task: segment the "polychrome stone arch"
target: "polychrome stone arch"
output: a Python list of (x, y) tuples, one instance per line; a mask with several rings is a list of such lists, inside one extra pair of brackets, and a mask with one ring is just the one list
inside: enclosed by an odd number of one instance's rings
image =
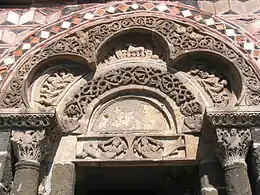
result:
[(136, 14), (134, 18), (127, 15), (119, 16), (110, 20), (102, 21), (97, 21), (73, 30), (74, 34), (70, 35), (64, 34), (57, 40), (51, 42), (40, 50), (36, 52), (33, 56), (29, 56), (12, 72), (16, 75), (8, 79), (3, 87), (1, 102), (2, 108), (20, 107), (23, 96), (23, 92), (27, 77), (33, 69), (43, 63), (44, 65), (44, 60), (66, 55), (79, 56), (80, 60), (75, 60), (89, 65), (90, 69), (95, 69), (98, 64), (95, 64), (98, 54), (96, 51), (112, 37), (114, 33), (118, 33), (123, 32), (128, 29), (142, 28), (152, 32), (156, 32), (168, 44), (169, 58), (174, 61), (180, 56), (197, 50), (211, 52), (223, 57), (229, 61), (240, 74), (244, 86), (245, 102), (242, 101), (242, 104), (251, 105), (259, 105), (259, 99), (258, 86), (259, 81), (258, 74), (253, 64), (247, 60), (243, 53), (238, 50), (234, 45), (229, 44), (217, 33), (213, 33), (198, 27), (187, 21), (183, 22), (178, 20), (180, 18), (169, 17), (164, 14), (154, 16), (145, 13), (143, 14)]

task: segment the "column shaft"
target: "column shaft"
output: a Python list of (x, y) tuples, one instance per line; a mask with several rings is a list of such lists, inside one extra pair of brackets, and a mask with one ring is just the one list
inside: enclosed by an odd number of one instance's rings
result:
[(247, 169), (246, 165), (242, 164), (235, 164), (224, 168), (225, 172), (225, 179), (226, 189), (227, 195), (252, 195), (251, 188), (248, 176)]
[(14, 180), (13, 184), (12, 191), (11, 195), (37, 195), (38, 193), (39, 173), (39, 169), (40, 165), (38, 162), (28, 161), (20, 161), (16, 163), (15, 168), (15, 173)]

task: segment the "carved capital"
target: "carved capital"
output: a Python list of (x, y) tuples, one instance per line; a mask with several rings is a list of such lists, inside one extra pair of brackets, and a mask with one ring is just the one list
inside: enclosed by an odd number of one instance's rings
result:
[(218, 149), (217, 155), (219, 159), (223, 166), (223, 167), (227, 167), (234, 164), (240, 163), (241, 164), (245, 164), (246, 166), (245, 160), (249, 147), (252, 141), (252, 139), (250, 129), (246, 128), (216, 128), (216, 133)]
[(44, 157), (45, 152), (46, 148), (46, 137), (45, 130), (40, 130), (36, 131), (32, 130), (28, 130), (24, 131), (12, 131), (12, 138), (11, 138), (14, 149), (15, 154), (18, 160), (21, 161), (23, 160), (28, 161), (28, 160), (40, 162)]
[(25, 160), (26, 161), (35, 161), (40, 162), (44, 157), (46, 145), (46, 135), (53, 134), (55, 133), (49, 131), (53, 127), (55, 123), (55, 119), (54, 110), (46, 109), (38, 110), (28, 109), (22, 108), (24, 109), (8, 109), (0, 110), (0, 129), (9, 129), (12, 131), (12, 135), (11, 139), (14, 150), (16, 156), (19, 161)]

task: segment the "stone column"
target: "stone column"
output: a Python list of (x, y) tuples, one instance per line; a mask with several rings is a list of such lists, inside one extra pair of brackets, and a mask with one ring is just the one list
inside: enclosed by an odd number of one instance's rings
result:
[(253, 146), (251, 152), (252, 162), (251, 162), (253, 167), (253, 171), (254, 187), (254, 194), (256, 195), (260, 195), (260, 128), (258, 127), (252, 129)]
[(246, 156), (250, 145), (252, 140), (251, 135), (250, 129), (246, 128), (216, 128), (217, 142), (218, 146), (218, 150), (217, 155), (224, 169), (225, 179), (225, 186), (227, 195), (251, 195), (252, 193), (248, 175), (247, 170), (247, 165), (245, 161)]
[(25, 131), (12, 131), (12, 143), (16, 157), (17, 157), (18, 161), (15, 165), (15, 173), (11, 195), (37, 195), (38, 193), (39, 173), (40, 163), (44, 156), (45, 144), (45, 130), (39, 130), (35, 131), (33, 130), (29, 130)]

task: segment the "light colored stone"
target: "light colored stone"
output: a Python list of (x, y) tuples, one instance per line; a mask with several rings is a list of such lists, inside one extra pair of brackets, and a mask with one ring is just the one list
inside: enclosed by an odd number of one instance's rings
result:
[(76, 155), (76, 149), (77, 141), (77, 137), (73, 136), (66, 136), (61, 138), (60, 143), (55, 156), (54, 158), (54, 162), (69, 162), (75, 159)]

